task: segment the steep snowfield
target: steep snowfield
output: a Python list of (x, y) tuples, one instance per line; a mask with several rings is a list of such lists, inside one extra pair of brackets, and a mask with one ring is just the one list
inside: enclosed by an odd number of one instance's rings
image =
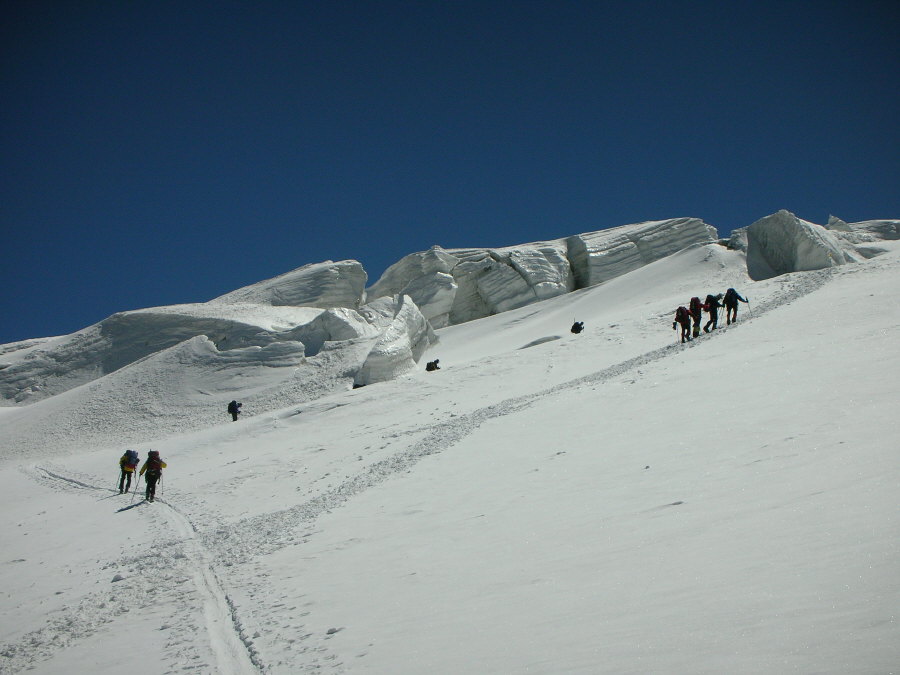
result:
[[(0, 566), (0, 671), (45, 673), (288, 673), (315, 672), (385, 673), (890, 673), (900, 664), (898, 487), (896, 391), (900, 329), (900, 245), (882, 241), (886, 254), (859, 264), (750, 282), (741, 254), (715, 246), (695, 247), (598, 286), (437, 332), (441, 339), (421, 359), (440, 358), (443, 369), (289, 405), (233, 423), (226, 421), (200, 432), (182, 431), (160, 410), (165, 437), (137, 446), (143, 459), (151, 446), (168, 462), (160, 500), (150, 506), (112, 489), (124, 443), (62, 446), (49, 458), (46, 444), (9, 431), (33, 424), (33, 434), (71, 435), (78, 403), (59, 396), (28, 408), (0, 409), (0, 485), (4, 512)], [(749, 297), (736, 325), (681, 346), (670, 326), (676, 305), (731, 286)], [(148, 379), (178, 389), (180, 366), (151, 359), (136, 363), (114, 398), (130, 401)], [(586, 322), (583, 335), (567, 332), (574, 319)], [(190, 392), (197, 410), (210, 398)], [(54, 414), (33, 411), (56, 400)]]

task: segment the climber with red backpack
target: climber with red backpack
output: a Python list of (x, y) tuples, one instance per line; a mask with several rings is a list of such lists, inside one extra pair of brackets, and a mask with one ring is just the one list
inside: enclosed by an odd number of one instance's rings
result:
[(696, 296), (691, 298), (689, 305), (689, 311), (693, 322), (692, 333), (692, 337), (698, 337), (700, 333), (700, 326), (702, 318), (702, 311), (703, 305), (700, 299)]
[(146, 484), (146, 488), (145, 499), (149, 502), (153, 502), (155, 497), (155, 490), (156, 484), (161, 478), (163, 469), (168, 465), (160, 459), (159, 451), (151, 450), (148, 453), (148, 457), (144, 464), (140, 470), (140, 475), (145, 476)]
[(673, 323), (673, 331), (679, 324), (681, 327), (681, 342), (684, 343), (692, 339), (690, 334), (691, 322), (691, 315), (688, 309), (683, 306), (679, 306), (675, 315), (675, 320)]
[(705, 333), (709, 333), (711, 329), (713, 330), (717, 329), (718, 315), (718, 310), (723, 306), (720, 302), (723, 296), (721, 293), (717, 295), (708, 294), (703, 309), (707, 311), (709, 315), (709, 319), (703, 329)]

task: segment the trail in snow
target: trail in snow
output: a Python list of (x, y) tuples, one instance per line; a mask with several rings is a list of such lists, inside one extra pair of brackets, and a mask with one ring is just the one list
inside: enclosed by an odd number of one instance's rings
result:
[(212, 650), (216, 658), (217, 672), (226, 675), (237, 675), (265, 671), (264, 667), (251, 639), (244, 634), (233, 604), (224, 589), (212, 566), (209, 553), (196, 537), (196, 530), (192, 523), (175, 508), (169, 507), (165, 513), (182, 539), (194, 576), (195, 586), (201, 590), (205, 617)]
[[(86, 595), (75, 608), (67, 608), (49, 620), (46, 626), (25, 636), (18, 644), (0, 647), (2, 672), (14, 672), (49, 657), (73, 641), (84, 639), (136, 605), (139, 609), (154, 604), (154, 594), (169, 592), (179, 595), (180, 614), (173, 618), (172, 635), (190, 635), (197, 622), (192, 607), (202, 606), (215, 665), (203, 664), (189, 639), (173, 637), (166, 648), (174, 665), (188, 663), (235, 675), (268, 671), (239, 615), (241, 611), (214, 570), (213, 560), (228, 567), (303, 542), (296, 529), (311, 525), (319, 516), (337, 508), (359, 494), (411, 469), (419, 461), (453, 447), (488, 421), (524, 410), (543, 398), (583, 386), (602, 383), (653, 362), (703, 344), (709, 337), (685, 344), (670, 344), (603, 369), (537, 392), (511, 398), (423, 429), (425, 436), (406, 449), (376, 463), (327, 492), (294, 507), (249, 518), (234, 524), (199, 531), (185, 516), (163, 502), (159, 504), (180, 537), (156, 544), (146, 553), (108, 565), (127, 572), (115, 591)], [(766, 302), (752, 308), (752, 315), (740, 321), (741, 325), (820, 288), (832, 277), (833, 269), (785, 276), (780, 290)], [(74, 490), (114, 491), (44, 469), (30, 475), (35, 480)], [(194, 597), (179, 586), (192, 580)], [(719, 328), (720, 334), (739, 325)]]
[[(410, 447), (390, 457), (370, 465), (361, 472), (332, 489), (306, 502), (284, 510), (256, 516), (203, 534), (206, 547), (219, 549), (220, 559), (227, 559), (230, 564), (238, 564), (258, 555), (274, 552), (297, 542), (296, 528), (312, 523), (320, 514), (336, 509), (356, 495), (408, 470), (424, 458), (449, 449), (490, 420), (521, 411), (543, 398), (583, 386), (602, 383), (686, 349), (699, 347), (714, 334), (685, 344), (672, 344), (650, 351), (601, 370), (537, 392), (510, 398), (424, 429), (425, 436)], [(717, 333), (722, 334), (818, 289), (832, 277), (833, 269), (784, 276), (782, 288), (767, 301), (752, 309), (752, 317), (742, 319), (740, 324), (719, 328)]]
[[(160, 596), (173, 594), (179, 597), (179, 614), (161, 628), (172, 633), (166, 652), (172, 662), (170, 673), (181, 672), (186, 662), (197, 668), (230, 675), (247, 675), (266, 671), (251, 640), (243, 634), (233, 606), (211, 565), (209, 552), (204, 550), (192, 522), (159, 497), (152, 506), (142, 501), (131, 503), (118, 510), (124, 511), (139, 507), (157, 509), (173, 526), (178, 538), (157, 543), (145, 554), (106, 564), (107, 568), (118, 570), (111, 590), (85, 595), (76, 606), (62, 609), (40, 629), (24, 636), (20, 643), (0, 646), (0, 672), (19, 672), (35, 662), (45, 660), (67, 645), (87, 638), (130, 611), (148, 610), (160, 604)], [(119, 497), (117, 490), (102, 487), (40, 467), (25, 472), (33, 479), (54, 489), (111, 493), (111, 497)], [(197, 628), (193, 609), (202, 606), (214, 664), (205, 664), (189, 640)], [(193, 581), (194, 593), (186, 593), (184, 583)]]

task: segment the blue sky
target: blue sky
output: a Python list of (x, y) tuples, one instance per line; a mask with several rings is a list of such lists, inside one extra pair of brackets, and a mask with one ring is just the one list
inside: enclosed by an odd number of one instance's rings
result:
[(898, 142), (900, 27), (896, 2), (456, 2), (86, 1), (7, 0), (0, 30), (0, 238), (4, 294), (0, 298), (0, 342), (73, 332), (120, 310), (203, 300), (312, 262), (357, 258), (374, 281), (388, 265), (408, 253), (430, 247), (499, 246), (551, 238), (649, 219), (698, 216), (727, 234), (783, 207), (820, 224), (832, 213), (848, 221), (900, 217), (900, 148)]

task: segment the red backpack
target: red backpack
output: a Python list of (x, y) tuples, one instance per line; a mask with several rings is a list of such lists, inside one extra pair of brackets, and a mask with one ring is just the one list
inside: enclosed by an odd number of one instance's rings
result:
[(146, 464), (146, 473), (149, 474), (160, 475), (162, 470), (162, 462), (157, 451), (150, 451)]

